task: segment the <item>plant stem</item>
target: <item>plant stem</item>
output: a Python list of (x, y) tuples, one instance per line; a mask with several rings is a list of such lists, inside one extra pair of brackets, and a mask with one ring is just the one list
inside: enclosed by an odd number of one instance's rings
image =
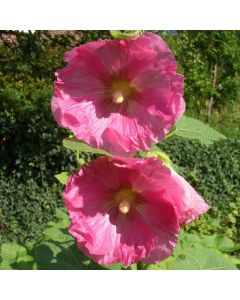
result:
[(80, 151), (78, 150), (76, 150), (76, 157), (75, 155), (76, 159), (77, 167), (78, 170), (81, 165), (80, 162), (79, 154), (80, 156)]
[(165, 136), (164, 140), (168, 139), (169, 138), (173, 135), (174, 135), (174, 134), (176, 130), (175, 130), (171, 132)]
[[(214, 66), (213, 75), (213, 81), (212, 86), (213, 92), (216, 88), (217, 76), (218, 66), (216, 62), (215, 62)], [(210, 98), (208, 105), (208, 111), (207, 118), (209, 124), (210, 120), (210, 119), (213, 105), (215, 101), (214, 100), (213, 94)]]
[(121, 270), (132, 270), (131, 266), (125, 267), (121, 266)]
[(137, 263), (137, 270), (146, 270), (147, 266), (148, 265), (144, 264), (140, 261), (138, 262)]

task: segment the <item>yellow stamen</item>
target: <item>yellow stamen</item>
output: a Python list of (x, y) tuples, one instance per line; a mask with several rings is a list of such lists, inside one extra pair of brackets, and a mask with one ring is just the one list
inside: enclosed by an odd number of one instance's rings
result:
[(127, 214), (128, 213), (130, 209), (130, 205), (129, 201), (125, 200), (124, 200), (119, 204), (119, 208), (118, 206), (120, 212), (124, 214)]
[(124, 97), (121, 91), (116, 91), (113, 95), (113, 101), (114, 103), (119, 104), (123, 102), (124, 101)]
[(126, 214), (130, 211), (131, 207), (134, 205), (136, 198), (136, 193), (131, 190), (132, 189), (125, 188), (118, 191), (115, 196), (115, 201), (117, 202), (118, 208), (121, 213)]

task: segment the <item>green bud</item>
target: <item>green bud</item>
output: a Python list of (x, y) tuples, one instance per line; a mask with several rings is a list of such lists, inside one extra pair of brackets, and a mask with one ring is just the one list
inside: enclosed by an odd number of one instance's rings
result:
[(171, 161), (168, 155), (165, 153), (161, 151), (151, 151), (153, 152), (148, 152), (146, 156), (147, 157), (154, 157), (158, 158), (163, 161), (163, 164), (167, 167), (171, 168)]
[(110, 33), (114, 39), (124, 39), (133, 38), (138, 36), (142, 34), (143, 32), (143, 30), (110, 30)]

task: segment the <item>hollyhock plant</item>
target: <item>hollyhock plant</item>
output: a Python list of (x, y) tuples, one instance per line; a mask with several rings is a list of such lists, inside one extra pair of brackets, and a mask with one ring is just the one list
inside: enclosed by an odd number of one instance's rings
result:
[(114, 155), (123, 156), (134, 156), (138, 150), (148, 151), (151, 145), (162, 140), (178, 119), (182, 116), (185, 109), (185, 103), (183, 99), (183, 76), (176, 72), (177, 66), (174, 56), (165, 42), (158, 35), (148, 32), (134, 38), (109, 40), (100, 40), (82, 45), (66, 52), (65, 59), (68, 63), (66, 67), (55, 72), (57, 77), (54, 87), (54, 94), (51, 105), (54, 118), (60, 126), (71, 130), (79, 140), (83, 141), (95, 148), (103, 149)]
[(148, 264), (159, 262), (170, 256), (177, 242), (180, 227), (192, 221), (207, 211), (209, 207), (197, 192), (180, 176), (174, 171), (167, 167), (158, 158), (125, 158), (119, 157), (111, 158), (103, 156), (83, 166), (78, 173), (71, 175), (68, 180), (64, 194), (65, 203), (71, 220), (69, 231), (76, 239), (79, 249), (96, 262), (102, 265), (110, 265), (116, 263), (120, 263), (127, 266), (140, 261)]

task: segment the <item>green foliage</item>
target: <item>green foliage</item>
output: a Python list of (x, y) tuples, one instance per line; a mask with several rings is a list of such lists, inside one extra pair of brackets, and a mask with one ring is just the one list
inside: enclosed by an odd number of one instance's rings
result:
[[(213, 127), (229, 137), (240, 137), (239, 126), (235, 126), (240, 122), (240, 108), (239, 104), (240, 94), (240, 58), (239, 54), (240, 38), (239, 31), (216, 30), (202, 31), (180, 31), (173, 35), (166, 31), (157, 31), (167, 42), (174, 54), (179, 67), (177, 70), (185, 76), (185, 81), (184, 98), (187, 104), (187, 112), (189, 116), (196, 117), (204, 121), (208, 120)], [(213, 101), (212, 106), (212, 112), (208, 118), (211, 96)], [(214, 69), (217, 64), (216, 83), (214, 87)], [(230, 126), (232, 130), (227, 130)]]
[[(210, 31), (177, 31), (176, 36), (166, 32), (164, 34), (160, 32), (171, 48), (175, 55), (179, 66), (179, 71), (185, 75), (185, 98), (190, 109), (196, 110), (196, 105), (199, 113), (205, 107), (209, 98), (214, 95), (216, 101), (215, 105), (219, 108), (228, 102), (234, 103), (238, 101), (239, 97), (239, 72), (240, 68), (239, 61), (239, 46), (240, 40), (238, 31), (226, 31), (212, 30)], [(215, 90), (213, 87), (213, 71), (215, 61), (218, 65), (217, 84)]]
[(13, 269), (32, 269), (34, 264), (32, 256), (28, 255), (28, 249), (15, 243), (6, 243), (1, 246), (0, 253), (1, 260), (0, 263), (0, 270)]
[[(57, 222), (50, 222), (43, 233), (43, 237), (34, 244), (26, 245), (26, 247), (20, 246), (15, 243), (7, 243), (2, 245), (0, 253), (1, 260), (0, 265), (0, 269), (13, 269), (17, 268), (24, 269), (61, 270), (70, 270), (109, 269), (118, 270), (122, 267), (118, 264), (108, 267), (103, 267), (93, 262), (78, 249), (73, 238), (68, 232), (66, 228), (69, 224), (69, 220), (65, 210), (57, 209)], [(223, 236), (207, 236), (199, 237), (195, 235), (182, 232), (180, 236), (180, 240), (172, 256), (159, 264), (146, 266), (149, 269), (188, 269), (217, 270), (221, 269), (226, 270), (235, 270), (238, 268), (233, 264), (239, 264), (239, 259), (232, 262), (228, 256), (222, 252), (234, 251), (234, 245), (232, 241)], [(132, 269), (137, 267), (133, 264)]]
[(189, 249), (188, 251), (184, 251), (182, 255), (177, 257), (176, 261), (171, 265), (170, 269), (175, 270), (237, 270), (237, 267), (235, 266), (225, 258), (221, 255), (216, 253), (215, 252), (202, 247), (197, 248), (193, 250), (194, 249)]
[(239, 153), (240, 145), (240, 140), (230, 140), (230, 139), (219, 141), (207, 147), (196, 142), (178, 137), (166, 140), (158, 147), (170, 156), (171, 161), (179, 167), (178, 172), (186, 178), (191, 184), (204, 198), (211, 206), (211, 208), (208, 213), (188, 226), (189, 231), (197, 232), (200, 231), (205, 234), (212, 234), (216, 233), (223, 234), (233, 239), (237, 243), (239, 243), (240, 231), (239, 233), (240, 223), (240, 192), (239, 188), (240, 176), (240, 157)]
[(99, 154), (104, 155), (111, 156), (111, 154), (103, 150), (97, 148), (93, 148), (86, 144), (86, 143), (81, 142), (80, 141), (74, 138), (65, 138), (63, 141), (63, 146), (68, 149), (74, 150), (75, 151), (84, 152), (88, 152), (94, 154)]
[(0, 33), (0, 88), (10, 87), (19, 90), (23, 93), (28, 94), (34, 93), (35, 88), (50, 85), (52, 88), (52, 84), (55, 77), (55, 71), (64, 65), (63, 54), (68, 50), (81, 44), (100, 38), (109, 38), (110, 34), (109, 31), (77, 31), (63, 32), (58, 34), (54, 33), (52, 34), (48, 31), (38, 30), (33, 33), (31, 32), (27, 33), (16, 31), (5, 31), (1, 30)]
[(224, 236), (219, 235), (207, 236), (201, 236), (187, 233), (182, 231), (180, 235), (179, 241), (174, 251), (172, 256), (160, 263), (155, 265), (149, 265), (146, 269), (175, 270), (238, 270), (237, 266), (240, 266), (240, 260), (232, 258), (224, 252), (234, 251), (234, 245), (233, 241), (228, 238)]
[(49, 270), (68, 270), (111, 269), (117, 270), (120, 269), (120, 265), (116, 264), (108, 268), (105, 268), (93, 262), (80, 251), (76, 246), (74, 238), (68, 233), (67, 228), (69, 224), (69, 219), (64, 209), (57, 209), (57, 222), (49, 222), (46, 228), (43, 232), (43, 236), (34, 244), (28, 245), (28, 249), (13, 243), (9, 243), (3, 244), (0, 253), (1, 260), (0, 265), (0, 269), (14, 269), (19, 268)]
[(0, 244), (4, 241), (17, 241), (22, 243), (37, 238), (43, 229), (45, 224), (52, 219), (55, 212), (56, 207), (62, 205), (62, 199), (61, 190), (58, 185), (54, 184), (50, 185), (45, 181), (42, 185), (38, 185), (34, 179), (27, 179), (22, 181), (15, 177), (11, 178), (4, 178), (0, 177), (0, 200), (1, 206), (0, 213), (1, 211), (0, 228)]
[(59, 173), (66, 170), (71, 172), (74, 168), (74, 157), (71, 152), (62, 148), (61, 141), (65, 135), (64, 131), (59, 129), (52, 120), (51, 113), (49, 109), (49, 101), (51, 94), (48, 89), (42, 90), (35, 90), (34, 94), (22, 96), (18, 91), (11, 92), (7, 89), (0, 93), (1, 100), (0, 105), (0, 203), (1, 210), (0, 229), (0, 242), (6, 240), (24, 242), (30, 239), (35, 239), (41, 231), (43, 227), (53, 216), (56, 207), (62, 205), (62, 190), (61, 186), (57, 184), (54, 174)]
[(190, 139), (195, 139), (199, 140), (202, 144), (208, 145), (216, 141), (221, 139), (225, 139), (224, 135), (221, 134), (208, 126), (197, 120), (189, 117), (184, 116), (175, 124), (175, 128), (172, 133), (178, 136)]

